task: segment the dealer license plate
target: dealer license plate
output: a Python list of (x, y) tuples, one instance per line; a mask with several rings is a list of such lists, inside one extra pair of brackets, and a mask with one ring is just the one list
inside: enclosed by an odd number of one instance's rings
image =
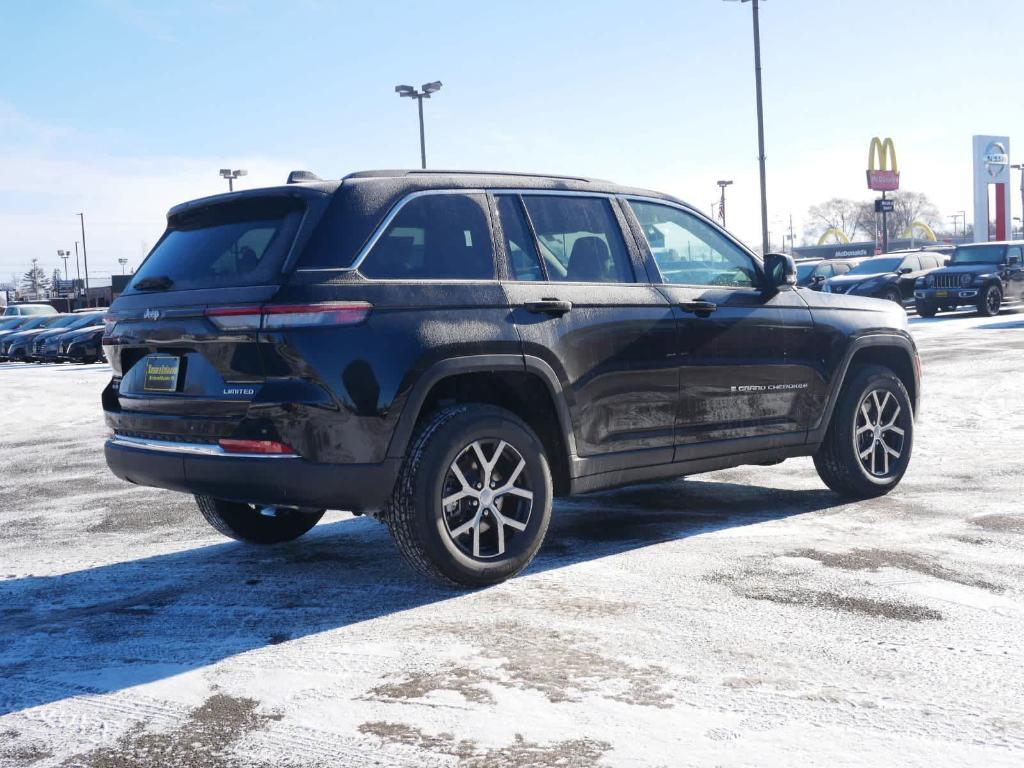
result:
[(143, 390), (153, 392), (176, 392), (180, 365), (180, 358), (171, 356), (155, 356), (147, 359), (144, 375)]
[(948, 291), (937, 291), (935, 295), (935, 296), (939, 298), (943, 298), (948, 296)]

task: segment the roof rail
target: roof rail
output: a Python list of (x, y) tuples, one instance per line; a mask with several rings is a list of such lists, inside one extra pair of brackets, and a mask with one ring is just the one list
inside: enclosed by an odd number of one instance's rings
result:
[(385, 170), (378, 170), (358, 171), (347, 174), (344, 178), (386, 177), (417, 175), (456, 175), (479, 176), (502, 176), (556, 179), (576, 181), (590, 183), (596, 180), (586, 177), (540, 173), (476, 170), (427, 169), (389, 169)]

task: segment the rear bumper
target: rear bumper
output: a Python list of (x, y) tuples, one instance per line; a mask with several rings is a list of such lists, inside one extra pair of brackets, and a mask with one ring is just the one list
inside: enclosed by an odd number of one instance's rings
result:
[(401, 459), (391, 459), (378, 464), (324, 464), (311, 462), (296, 456), (222, 454), (212, 446), (126, 439), (115, 436), (105, 443), (105, 455), (108, 466), (117, 477), (135, 484), (252, 503), (302, 507), (328, 508), (364, 512), (381, 508), (390, 496), (401, 464)]

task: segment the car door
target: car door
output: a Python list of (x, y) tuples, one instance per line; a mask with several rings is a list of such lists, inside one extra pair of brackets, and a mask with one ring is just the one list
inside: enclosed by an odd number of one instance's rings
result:
[(921, 276), (925, 267), (923, 262), (923, 258), (916, 255), (906, 256), (897, 269), (898, 281), (898, 285), (902, 300), (907, 301), (913, 299), (913, 290), (917, 277)]
[(660, 289), (672, 303), (680, 323), (679, 345), (680, 401), (676, 425), (676, 460), (700, 457), (724, 450), (720, 441), (744, 439), (750, 449), (804, 442), (807, 427), (816, 422), (824, 401), (824, 381), (816, 374), (811, 335), (815, 332), (809, 309), (795, 289), (765, 290), (760, 262), (722, 230), (692, 210), (658, 201), (631, 198), (628, 203), (663, 282)]
[(505, 250), (503, 283), (526, 357), (545, 363), (556, 375), (571, 413), (576, 452), (586, 466), (577, 469), (582, 474), (671, 462), (678, 389), (675, 367), (676, 321), (667, 299), (644, 278), (633, 242), (627, 243), (622, 230), (622, 214), (612, 197), (534, 192), (496, 193), (494, 200), (502, 233), (498, 246)]

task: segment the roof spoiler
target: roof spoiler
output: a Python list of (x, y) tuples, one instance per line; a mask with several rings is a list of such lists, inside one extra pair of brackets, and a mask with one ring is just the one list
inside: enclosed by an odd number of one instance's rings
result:
[(315, 182), (322, 181), (322, 179), (314, 173), (306, 170), (295, 170), (290, 172), (287, 179), (287, 184), (292, 184), (308, 182)]

